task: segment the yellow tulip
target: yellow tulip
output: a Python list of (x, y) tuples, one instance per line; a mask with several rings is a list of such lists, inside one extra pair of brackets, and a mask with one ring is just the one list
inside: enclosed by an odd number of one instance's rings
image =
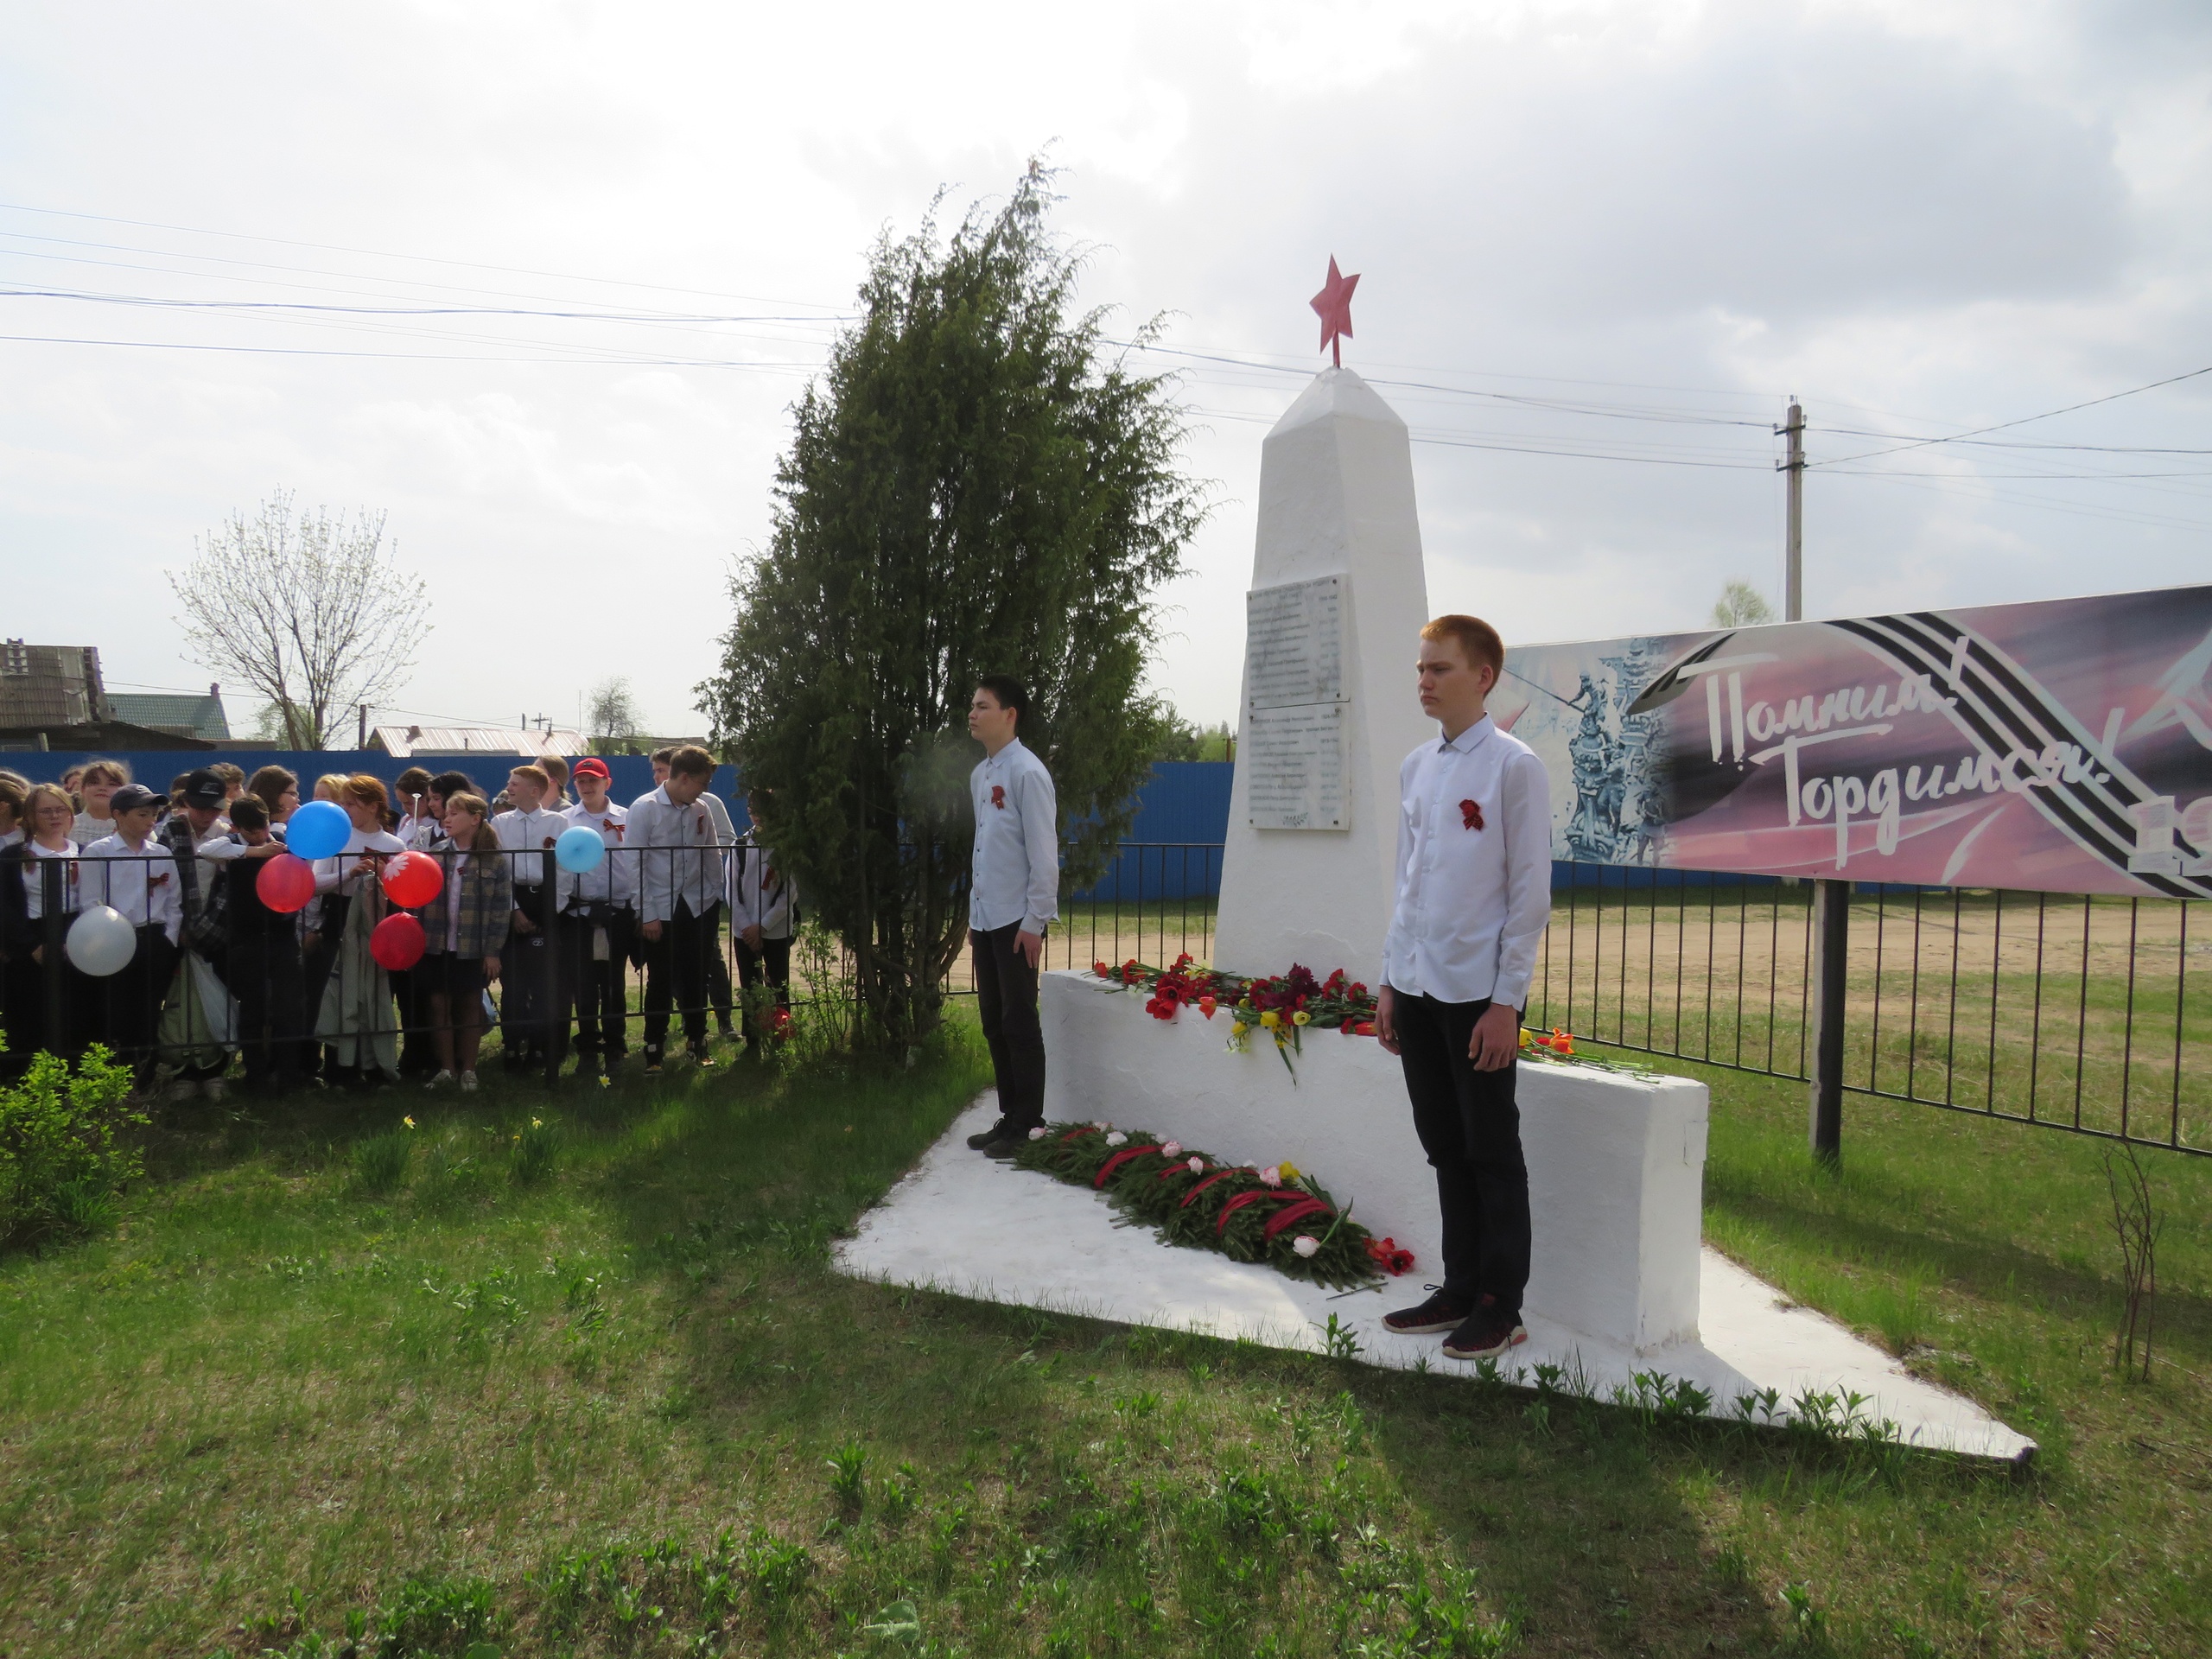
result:
[(1268, 1010), (1261, 1014), (1261, 1025), (1272, 1030), (1280, 1025), (1280, 1014), (1274, 1010)]
[(1311, 1022), (1311, 1014), (1302, 1009), (1295, 1012), (1293, 1015), (1293, 1021), (1296, 1026), (1304, 1027)]

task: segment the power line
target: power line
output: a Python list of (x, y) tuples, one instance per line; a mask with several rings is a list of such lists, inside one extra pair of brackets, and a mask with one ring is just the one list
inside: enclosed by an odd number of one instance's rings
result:
[(1885, 448), (1812, 464), (1822, 467), (1836, 467), (1857, 461), (1928, 446), (1955, 442), (2091, 408), (2212, 373), (2212, 365), (2051, 410), (1948, 435), (1916, 439)]

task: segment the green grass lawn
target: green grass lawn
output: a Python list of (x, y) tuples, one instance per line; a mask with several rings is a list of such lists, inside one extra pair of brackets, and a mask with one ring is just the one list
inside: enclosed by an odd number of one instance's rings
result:
[(2166, 1208), (2156, 1380), (2123, 1386), (2106, 1359), (2118, 1301), (2098, 1147), (2070, 1137), (1852, 1098), (1841, 1177), (1814, 1175), (1802, 1155), (1802, 1087), (1715, 1071), (1708, 1236), (1802, 1300), (1833, 1311), (2037, 1437), (2045, 1452), (2026, 1474), (1711, 1425), (1648, 1424), (1618, 1409), (856, 1283), (827, 1269), (827, 1245), (935, 1137), (983, 1079), (971, 1039), (962, 1033), (909, 1070), (826, 1065), (791, 1077), (742, 1065), (597, 1096), (494, 1087), (469, 1103), (397, 1095), (177, 1119), (111, 1236), (0, 1261), (0, 1654), (340, 1653), (513, 1654), (1869, 1654), (2202, 1653), (2212, 1647), (2207, 1529), (2208, 1169), (2148, 1154)]

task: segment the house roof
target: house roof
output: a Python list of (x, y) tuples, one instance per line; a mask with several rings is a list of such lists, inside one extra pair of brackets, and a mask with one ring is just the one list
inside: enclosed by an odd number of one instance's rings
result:
[(16, 729), (86, 725), (108, 720), (112, 713), (103, 687), (97, 647), (30, 645), (18, 639), (0, 642), (0, 728)]
[(370, 728), (369, 747), (398, 757), (428, 754), (493, 753), (532, 758), (543, 754), (579, 755), (591, 752), (588, 741), (578, 732), (556, 728), (548, 731), (515, 728), (378, 725)]
[(232, 737), (220, 695), (114, 693), (108, 696), (117, 719), (184, 736), (214, 741), (225, 741)]

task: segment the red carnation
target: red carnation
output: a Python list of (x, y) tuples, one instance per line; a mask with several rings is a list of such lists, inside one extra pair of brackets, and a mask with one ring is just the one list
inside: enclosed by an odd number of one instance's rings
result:
[(1479, 831), (1485, 827), (1480, 804), (1473, 799), (1464, 799), (1459, 804), (1463, 819), (1463, 828)]

